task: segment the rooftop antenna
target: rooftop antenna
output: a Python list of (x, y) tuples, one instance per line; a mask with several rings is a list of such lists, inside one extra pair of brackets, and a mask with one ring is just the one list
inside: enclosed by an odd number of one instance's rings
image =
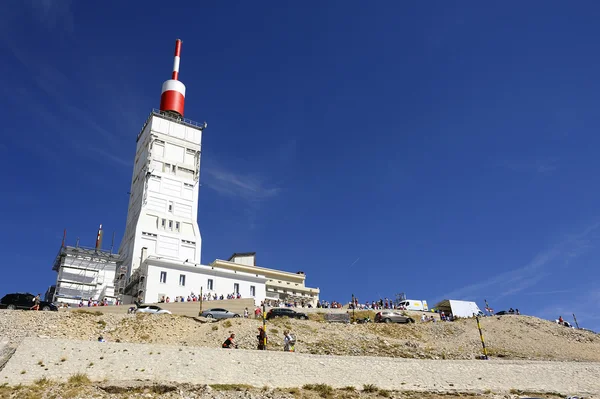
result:
[(66, 229), (64, 229), (63, 234), (62, 242), (61, 244), (61, 248), (65, 248), (66, 234)]
[(77, 237), (76, 242), (76, 248), (79, 248), (79, 243), (80, 239), (81, 238)]
[(97, 253), (100, 249), (101, 251), (102, 241), (103, 235), (102, 224), (100, 224), (99, 229), (97, 235), (96, 244), (95, 249)]
[(111, 256), (114, 248), (115, 232), (113, 231), (111, 246), (110, 252)]
[(160, 106), (160, 112), (178, 119), (183, 118), (184, 113), (185, 91), (186, 89), (184, 84), (178, 80), (181, 51), (182, 42), (180, 39), (176, 39), (175, 46), (173, 70), (171, 79), (164, 82), (162, 86)]

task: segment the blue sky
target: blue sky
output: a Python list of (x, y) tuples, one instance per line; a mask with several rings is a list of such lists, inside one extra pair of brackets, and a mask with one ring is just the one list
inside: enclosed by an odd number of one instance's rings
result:
[(3, 260), (0, 294), (17, 290), (43, 292), (56, 278), (51, 266), (66, 227), (68, 244), (93, 245), (98, 224), (104, 224), (106, 249), (113, 230), (119, 243), (123, 234), (136, 136), (151, 109), (159, 104), (161, 83), (170, 76), (174, 38), (183, 39), (180, 79), (187, 85), (186, 118), (209, 122), (203, 141), (199, 222), (203, 237), (203, 263), (228, 256), (233, 252), (256, 251), (259, 265), (308, 273), (307, 285), (321, 287), (323, 299), (348, 301), (353, 293), (363, 302), (400, 293), (432, 303), (441, 298), (487, 300), (497, 310), (513, 307), (546, 318), (577, 316), (581, 325), (599, 330), (600, 191), (597, 186), (600, 113), (599, 3), (533, 1), (520, 4), (370, 2), (332, 1), (312, 4), (280, 2), (170, 2), (145, 2), (142, 8), (131, 2), (9, 1), (0, 16), (0, 60), (2, 123), (1, 161), (3, 226), (0, 242)]

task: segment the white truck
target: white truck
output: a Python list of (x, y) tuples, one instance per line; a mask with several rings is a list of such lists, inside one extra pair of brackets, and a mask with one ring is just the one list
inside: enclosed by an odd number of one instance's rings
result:
[(402, 309), (406, 310), (421, 311), (429, 311), (427, 301), (423, 300), (418, 300), (406, 299), (402, 301), (397, 305)]
[(476, 303), (471, 301), (453, 300), (443, 300), (435, 306), (439, 311), (443, 311), (447, 314), (451, 313), (455, 316), (465, 318), (476, 316), (482, 316), (483, 312), (481, 311)]

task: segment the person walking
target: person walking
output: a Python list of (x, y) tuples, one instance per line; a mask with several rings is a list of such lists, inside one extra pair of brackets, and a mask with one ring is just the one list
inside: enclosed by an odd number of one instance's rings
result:
[(284, 333), (284, 351), (287, 352), (295, 352), (295, 347), (296, 339), (294, 335), (290, 334), (290, 330), (285, 330)]
[(247, 306), (244, 310), (244, 318), (248, 318), (249, 312)]
[(33, 306), (29, 309), (34, 310), (39, 310), (40, 306), (40, 298), (41, 294), (37, 294), (33, 299)]

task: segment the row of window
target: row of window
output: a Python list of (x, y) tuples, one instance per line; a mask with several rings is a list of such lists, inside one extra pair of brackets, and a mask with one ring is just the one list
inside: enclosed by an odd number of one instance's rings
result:
[(195, 171), (181, 166), (177, 167), (177, 165), (168, 163), (164, 163), (163, 166), (163, 172), (166, 173), (173, 175), (177, 175), (177, 171), (179, 168), (179, 171), (183, 173), (183, 176), (188, 176), (186, 177), (193, 176)]
[[(167, 284), (167, 271), (160, 271), (160, 283)], [(179, 286), (185, 286), (186, 280), (186, 276), (183, 274), (179, 274)], [(208, 279), (207, 284), (207, 290), (211, 291), (214, 290), (214, 279)], [(233, 292), (239, 295), (239, 290), (240, 288), (239, 283), (233, 283)], [(250, 294), (253, 298), (256, 294), (255, 286), (250, 286)]]
[(162, 217), (159, 228), (163, 230), (171, 231), (180, 232), (180, 222), (171, 220), (168, 220)]

